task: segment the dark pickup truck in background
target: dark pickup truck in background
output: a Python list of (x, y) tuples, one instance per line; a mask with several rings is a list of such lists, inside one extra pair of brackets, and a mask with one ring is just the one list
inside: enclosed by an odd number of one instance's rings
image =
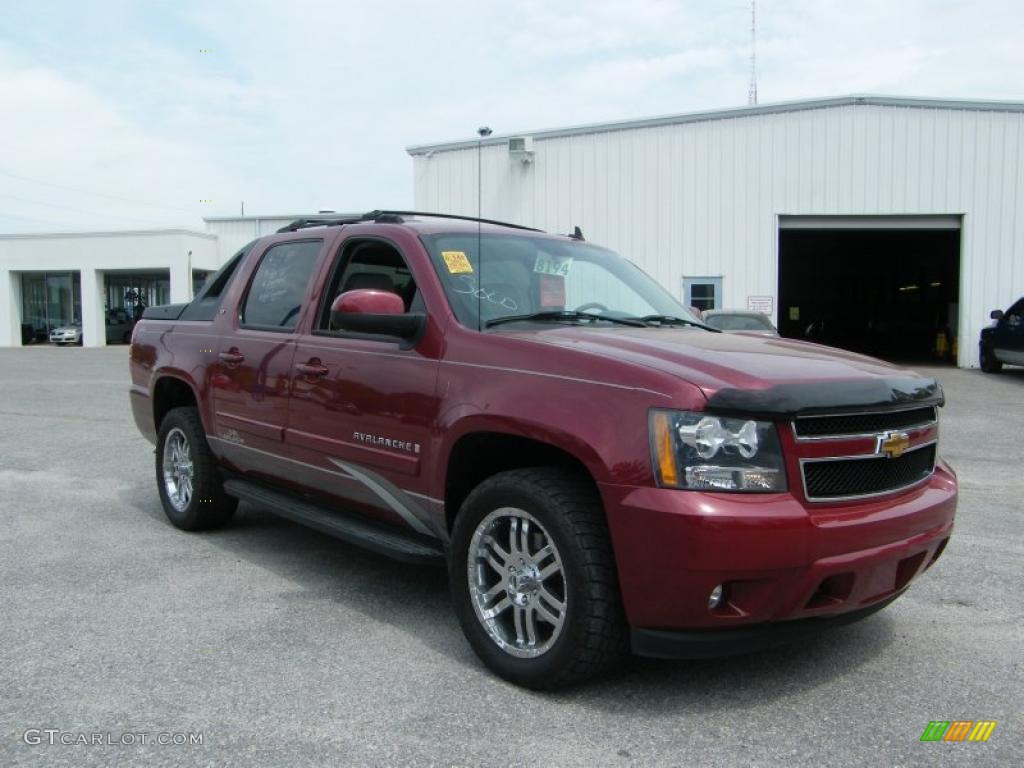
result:
[(994, 322), (988, 327), (982, 329), (979, 344), (979, 365), (987, 373), (998, 373), (1004, 364), (1020, 366), (1024, 366), (1024, 296), (1005, 311), (993, 310), (989, 316)]
[(573, 236), (557, 236), (507, 224), (432, 214), (375, 211), (362, 217), (302, 220), (244, 247), (188, 305), (149, 308), (134, 332), (130, 358), (132, 412), (140, 429), (156, 446), (156, 481), (170, 522), (187, 531), (226, 524), (240, 499), (403, 561), (446, 564), (455, 608), (469, 643), (491, 670), (523, 686), (552, 689), (597, 674), (629, 650), (653, 656), (698, 657), (741, 652), (863, 617), (887, 605), (939, 558), (951, 534), (957, 497), (956, 476), (938, 455), (940, 388), (936, 381), (863, 356), (780, 338), (721, 333), (704, 325), (646, 275), (616, 254)]

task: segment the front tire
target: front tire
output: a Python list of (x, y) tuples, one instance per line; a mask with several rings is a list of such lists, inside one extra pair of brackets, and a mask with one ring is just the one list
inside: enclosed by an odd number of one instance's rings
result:
[(626, 648), (626, 629), (613, 553), (600, 499), (592, 483), (576, 474), (553, 468), (532, 468), (502, 472), (482, 482), (463, 503), (453, 529), (449, 576), (456, 612), (469, 643), (483, 662), (496, 674), (516, 684), (535, 689), (552, 689), (579, 682), (603, 672), (623, 655)]
[(180, 407), (172, 410), (164, 417), (159, 430), (156, 455), (156, 476), (160, 497), (165, 513), (172, 524), (181, 529), (189, 531), (221, 527), (230, 520), (239, 502), (224, 492), (220, 474), (216, 461), (209, 447), (198, 411), (193, 407)]
[(979, 347), (979, 363), (982, 370), (987, 373), (999, 373), (1002, 368), (1002, 363), (995, 357), (993, 349), (989, 343), (982, 342)]

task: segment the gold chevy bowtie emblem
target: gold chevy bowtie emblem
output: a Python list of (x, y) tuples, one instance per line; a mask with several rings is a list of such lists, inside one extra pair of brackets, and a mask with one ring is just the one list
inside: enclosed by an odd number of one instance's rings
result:
[(904, 432), (895, 431), (886, 433), (878, 437), (878, 445), (876, 451), (879, 454), (883, 454), (890, 458), (898, 458), (910, 447), (910, 437)]

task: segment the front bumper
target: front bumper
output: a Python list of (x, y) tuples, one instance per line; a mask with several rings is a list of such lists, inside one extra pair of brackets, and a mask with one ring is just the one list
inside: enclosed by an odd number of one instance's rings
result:
[[(897, 596), (939, 557), (952, 530), (957, 498), (956, 478), (941, 460), (928, 482), (912, 490), (869, 501), (806, 505), (789, 494), (715, 494), (635, 486), (601, 485), (614, 545), (626, 615), (634, 630), (726, 630), (804, 619), (858, 615)], [(714, 610), (708, 607), (708, 594), (718, 584), (725, 584), (725, 599)], [(807, 627), (823, 627), (820, 621)]]
[(826, 630), (854, 622), (878, 612), (899, 597), (899, 593), (867, 607), (829, 617), (815, 617), (721, 630), (679, 630), (631, 629), (631, 648), (635, 654), (646, 657), (692, 659), (715, 658), (752, 652), (780, 644), (790, 643)]

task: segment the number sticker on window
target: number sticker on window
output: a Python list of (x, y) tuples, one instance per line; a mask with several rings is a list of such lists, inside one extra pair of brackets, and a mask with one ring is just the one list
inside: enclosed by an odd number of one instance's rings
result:
[(473, 273), (472, 266), (464, 251), (442, 251), (441, 255), (450, 274), (456, 275)]
[(534, 269), (535, 273), (562, 277), (566, 277), (569, 273), (572, 262), (572, 257), (557, 257), (539, 253), (536, 259)]

